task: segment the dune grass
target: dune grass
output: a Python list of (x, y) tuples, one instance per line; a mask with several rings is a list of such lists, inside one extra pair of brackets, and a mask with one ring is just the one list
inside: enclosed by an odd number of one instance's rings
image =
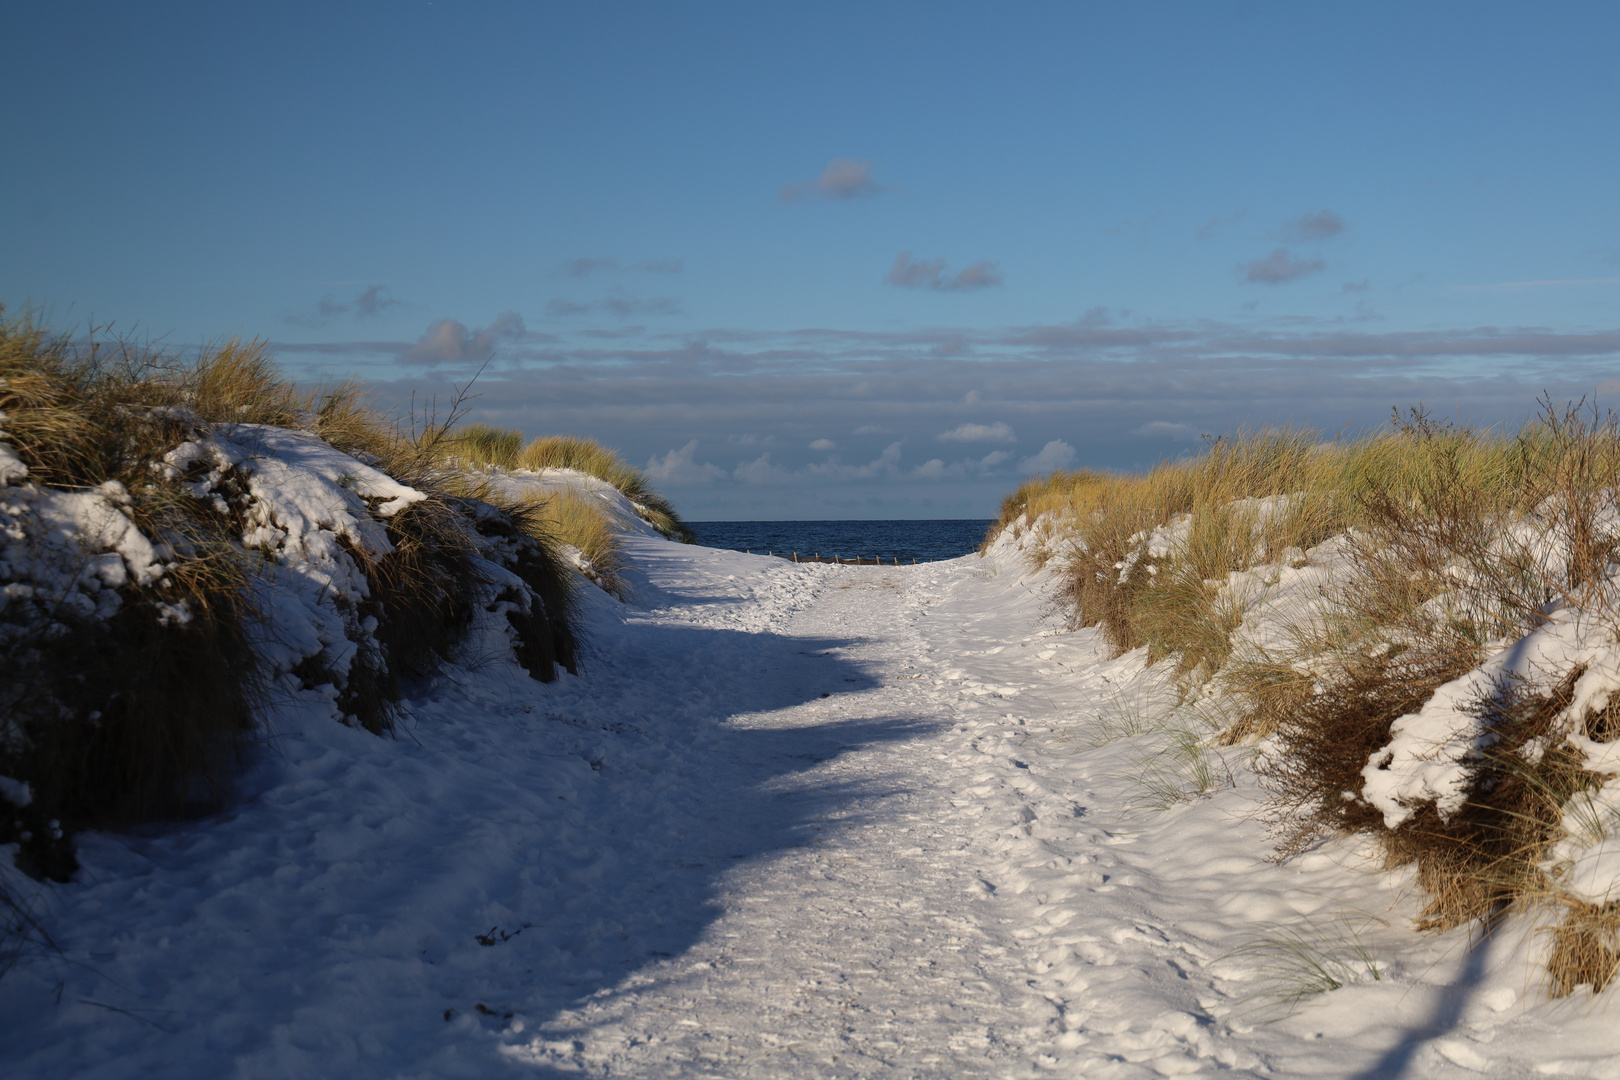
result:
[(497, 489), (478, 474), (461, 474), (455, 481), (476, 497), (499, 506), (517, 520), (527, 535), (553, 552), (556, 562), (566, 561), (558, 545), (571, 546), (578, 554), (578, 570), (600, 588), (622, 601), (629, 599), (629, 585), (624, 576), (625, 558), (617, 529), (606, 510), (593, 498), (570, 489), (515, 497)]
[(1052, 545), (1066, 534), (1074, 515), (1089, 505), (1092, 495), (1120, 478), (1089, 470), (1059, 471), (1027, 480), (1002, 500), (997, 518), (990, 526), (980, 549), (983, 554), (1003, 531), (1011, 530), (1015, 537), (1021, 537), (1025, 529), (1037, 530), (1027, 547), (1030, 555), (1037, 565), (1045, 565), (1055, 553)]
[[(1468, 794), (1463, 809), (1445, 818), (1430, 804), (1394, 828), (1360, 795), (1369, 758), (1390, 741), (1393, 722), (1421, 707), (1440, 686), (1478, 666), (1489, 649), (1544, 625), (1550, 605), (1572, 606), (1620, 630), (1611, 580), (1620, 546), (1620, 426), (1613, 415), (1543, 402), (1538, 417), (1510, 433), (1438, 422), (1421, 408), (1395, 415), (1389, 429), (1354, 440), (1322, 442), (1311, 432), (1266, 431), (1213, 441), (1200, 456), (1130, 476), (1063, 472), (1031, 481), (1008, 498), (995, 530), (1033, 527), (1035, 514), (1046, 514), (1045, 558), (1057, 561), (1062, 609), (1074, 627), (1095, 626), (1118, 652), (1145, 646), (1149, 663), (1172, 662), (1184, 692), (1217, 696), (1233, 717), (1219, 741), (1269, 740), (1258, 769), (1270, 789), (1281, 858), (1304, 848), (1323, 832), (1360, 832), (1380, 839), (1390, 866), (1414, 864), (1428, 899), (1419, 925), (1438, 930), (1538, 906), (1566, 912), (1553, 938), (1547, 977), (1553, 993), (1608, 985), (1620, 960), (1620, 905), (1591, 905), (1564, 895), (1542, 866), (1547, 852), (1568, 834), (1570, 807), (1602, 783), (1565, 739), (1604, 728), (1606, 712), (1569, 716), (1573, 671), (1561, 688), (1533, 691), (1510, 683), (1495, 687), (1474, 706), (1493, 744), (1468, 763)], [(1281, 614), (1287, 633), (1262, 644), (1237, 633), (1247, 615), (1291, 569), (1329, 567)]]
[[(111, 619), (57, 619), (52, 634), (35, 633), (28, 611), (8, 611), (6, 663), (0, 666), (0, 702), (11, 738), (0, 762), (5, 773), (31, 784), (35, 799), (3, 826), (8, 841), (29, 834), (21, 853), (25, 867), (53, 877), (70, 872), (71, 856), (47, 821), (92, 825), (176, 812), (191, 797), (217, 798), (227, 788), (233, 757), (253, 724), (252, 709), (263, 690), (242, 628), (250, 610), (250, 564), (234, 541), (229, 521), (152, 472), (149, 464), (183, 439), (182, 423), (150, 407), (194, 404), (236, 420), (284, 419), (291, 400), (264, 385), (254, 349), (230, 346), (217, 352), (218, 368), (171, 366), (126, 350), (80, 354), (26, 319), (0, 323), (0, 406), (6, 443), (28, 468), (30, 481), (49, 488), (83, 492), (114, 484), (128, 514), (146, 535), (165, 535), (190, 557), (177, 559), (158, 584), (126, 586), (123, 606)], [(191, 619), (177, 625), (163, 618), (164, 605), (183, 605)], [(238, 677), (197, 678), (198, 673), (240, 672)], [(233, 380), (244, 392), (232, 398)]]
[(628, 584), (624, 576), (625, 560), (617, 531), (596, 501), (576, 491), (559, 491), (533, 504), (558, 539), (579, 551), (582, 562), (581, 571), (603, 589), (621, 600), (628, 599)]
[(522, 470), (569, 469), (591, 475), (613, 486), (633, 505), (639, 515), (667, 538), (685, 543), (694, 543), (696, 538), (666, 498), (654, 491), (644, 473), (625, 462), (617, 453), (588, 438), (566, 435), (541, 437), (524, 444), (522, 433), (514, 429), (503, 429), (483, 424), (470, 424), (456, 430), (445, 442), (445, 451), (469, 467), (477, 469), (493, 467), (510, 471)]
[(1269, 1023), (1292, 1015), (1310, 998), (1349, 986), (1382, 980), (1383, 972), (1369, 932), (1376, 927), (1389, 925), (1382, 919), (1362, 912), (1343, 911), (1313, 918), (1302, 916), (1287, 923), (1261, 923), (1247, 942), (1219, 958), (1221, 963), (1247, 970), (1253, 989), (1239, 1000), (1244, 1012)]
[[(1175, 652), (1187, 666), (1217, 667), (1238, 613), (1218, 604), (1219, 585), (1234, 571), (1303, 556), (1304, 549), (1347, 531), (1372, 535), (1358, 547), (1358, 563), (1383, 584), (1356, 602), (1370, 621), (1381, 625), (1418, 604), (1456, 558), (1478, 570), (1483, 580), (1470, 615), (1476, 633), (1506, 626), (1550, 598), (1591, 584), (1608, 551), (1594, 523), (1612, 501), (1603, 482), (1620, 468), (1620, 440), (1611, 419), (1548, 411), (1516, 434), (1438, 424), (1420, 410), (1396, 419), (1392, 430), (1348, 442), (1323, 443), (1311, 432), (1265, 431), (1216, 440), (1196, 459), (1165, 463), (1144, 474), (1055, 473), (1026, 483), (1006, 501), (990, 538), (1009, 528), (1030, 528), (1037, 513), (1062, 523), (1045, 555), (1063, 563), (1063, 606), (1076, 626), (1098, 626), (1119, 652), (1146, 645), (1155, 660)], [(1533, 523), (1539, 534), (1510, 553), (1503, 547), (1500, 524), (1507, 514)], [(1394, 563), (1411, 567), (1426, 584), (1400, 586)], [(1569, 565), (1554, 567), (1552, 538), (1570, 544)]]

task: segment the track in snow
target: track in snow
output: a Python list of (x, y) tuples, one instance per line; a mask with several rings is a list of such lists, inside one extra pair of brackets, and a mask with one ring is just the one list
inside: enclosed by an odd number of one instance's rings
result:
[[(29, 960), (0, 983), (0, 1068), (9, 1076), (1006, 1076), (1150, 1076), (1227, 1070), (1241, 1075), (1516, 1075), (1549, 1044), (1547, 1014), (1514, 1009), (1523, 971), (1481, 972), (1454, 940), (1413, 947), (1397, 878), (1357, 872), (1339, 847), (1273, 867), (1247, 795), (1236, 788), (1156, 816), (1125, 814), (1140, 746), (1091, 747), (1097, 716), (1118, 707), (1158, 708), (1137, 656), (1109, 662), (1090, 633), (1068, 634), (1044, 620), (1039, 584), (976, 559), (906, 568), (810, 566), (629, 537), (638, 574), (635, 606), (592, 599), (593, 658), (584, 677), (539, 687), (504, 663), (474, 664), (414, 700), (409, 731), (393, 742), (286, 713), (244, 804), (218, 819), (85, 840), (85, 875), (49, 896), (64, 956)], [(1405, 957), (1286, 1022), (1264, 1027), (1247, 1010), (1253, 975), (1219, 962), (1255, 925), (1349, 908), (1380, 913)], [(1572, 1037), (1566, 1024), (1559, 1043), (1575, 1064), (1605, 1061), (1608, 1036)], [(1512, 1026), (1511, 1052), (1491, 1045)]]

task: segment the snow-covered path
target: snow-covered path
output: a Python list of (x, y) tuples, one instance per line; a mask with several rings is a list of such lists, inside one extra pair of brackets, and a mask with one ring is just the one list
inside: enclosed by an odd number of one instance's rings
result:
[[(282, 710), (271, 755), (247, 779), (242, 804), (219, 818), (84, 840), (82, 878), (44, 896), (63, 954), (26, 960), (0, 981), (0, 1072), (7, 1076), (1028, 1076), (1130, 1077), (1212, 1072), (1273, 1076), (1620, 1075), (1600, 1008), (1542, 1003), (1511, 941), (1469, 952), (1462, 936), (1416, 939), (1400, 876), (1364, 872), (1347, 844), (1272, 866), (1246, 781), (1159, 813), (1135, 811), (1151, 735), (1096, 746), (1100, 727), (1166, 711), (1137, 655), (1110, 662), (1093, 637), (1042, 620), (1041, 582), (994, 558), (903, 568), (814, 566), (629, 537), (638, 600), (630, 607), (592, 598), (593, 654), (586, 676), (541, 687), (503, 663), (471, 664), (414, 701), (408, 730), (388, 741)], [(1342, 987), (1267, 1025), (1263, 961), (1223, 958), (1274, 923), (1304, 928), (1349, 964)], [(1377, 976), (1344, 949), (1347, 925), (1377, 954)]]

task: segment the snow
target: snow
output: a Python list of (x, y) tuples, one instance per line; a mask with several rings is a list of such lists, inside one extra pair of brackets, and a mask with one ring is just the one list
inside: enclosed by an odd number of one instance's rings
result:
[[(223, 512), (236, 511), (242, 523), (241, 545), (266, 556), (253, 581), (259, 618), (249, 635), (265, 660), (278, 696), (304, 703), (334, 720), (349, 720), (340, 704), (340, 692), (348, 686), (354, 662), (364, 654), (378, 655), (375, 618), (362, 616), (360, 605), (371, 591), (359, 559), (378, 560), (394, 550), (382, 521), (427, 496), (370, 465), (332, 447), (312, 433), (254, 424), (195, 426), (192, 437), (165, 455), (162, 466), (170, 478), (186, 482), (197, 497), (214, 502)], [(307, 659), (331, 682), (310, 688), (294, 672)], [(484, 597), (486, 608), (496, 598)]]
[[(28, 474), (27, 467), (10, 447), (4, 442), (0, 440), (0, 485), (8, 484), (26, 478)], [(0, 420), (4, 419), (4, 415), (0, 413)]]
[[(1591, 846), (1573, 851), (1559, 883), (1571, 895), (1585, 902), (1600, 905), (1620, 898), (1620, 841), (1609, 835)], [(1612, 818), (1614, 807), (1611, 794), (1605, 805)], [(1562, 863), (1562, 859), (1554, 855), (1555, 866)]]
[(172, 477), (187, 476), (196, 495), (216, 500), (224, 508), (221, 486), (231, 471), (247, 481), (248, 497), (243, 545), (249, 548), (273, 547), (282, 551), (288, 560), (327, 564), (333, 562), (335, 539), (347, 540), (369, 558), (380, 558), (393, 550), (383, 527), (373, 516), (386, 518), (427, 497), (358, 459), (333, 448), (312, 433), (253, 424), (222, 426), (183, 443), (163, 459)]
[(0, 487), (0, 582), (0, 610), (7, 618), (0, 626), (0, 642), (12, 635), (48, 633), (60, 614), (106, 619), (118, 610), (122, 601), (116, 589), (132, 582), (143, 586), (157, 583), (165, 574), (159, 552), (124, 511), (129, 496), (120, 483), (111, 480), (90, 491), (60, 491), (23, 483)]
[(32, 792), (29, 784), (0, 774), (0, 796), (16, 808), (26, 808), (32, 801)]
[[(1588, 1000), (1549, 1003), (1534, 985), (1545, 937), (1516, 922), (1472, 948), (1466, 932), (1420, 937), (1409, 926), (1421, 899), (1406, 874), (1385, 872), (1362, 840), (1331, 840), (1285, 864), (1273, 863), (1243, 750), (1220, 751), (1221, 784), (1158, 813), (1140, 809), (1145, 768), (1172, 726), (1196, 721), (1140, 650), (1115, 659), (1093, 629), (1070, 633), (1051, 617), (1052, 572), (1033, 572), (1009, 529), (985, 556), (905, 568), (816, 565), (677, 544), (627, 528), (632, 602), (582, 594), (591, 650), (582, 677), (535, 683), (487, 638), (408, 706), (399, 738), (378, 738), (335, 721), (332, 701), (311, 691), (278, 697), (238, 805), (212, 818), (80, 836), (81, 874), (64, 886), (8, 879), (44, 917), (61, 953), (35, 951), (0, 979), (0, 1072), (8, 1077), (443, 1076), (1011, 1077), (1620, 1075), (1612, 1019)], [(409, 496), (310, 445), (276, 444), (274, 454), (307, 453), (321, 485), (287, 486), (242, 435), (176, 458), (214, 492), (231, 468), (258, 478), (259, 528), (277, 531), (275, 634), (289, 657), (350, 642), (354, 630), (320, 596), (350, 580), (322, 560), (326, 535), (372, 544), (367, 512)], [(1335, 960), (1341, 986), (1284, 1008), (1275, 998), (1277, 941), (1297, 939)], [(1308, 590), (1331, 550), (1256, 573), (1265, 590)], [(1556, 621), (1520, 653), (1548, 657), (1597, 647)], [(1266, 633), (1267, 592), (1250, 611), (1244, 632)], [(540, 475), (515, 482), (595, 488), (575, 478)]]
[(1363, 773), (1366, 779), (1361, 795), (1383, 814), (1386, 826), (1393, 829), (1408, 819), (1418, 806), (1431, 801), (1446, 821), (1460, 809), (1468, 795), (1470, 770), (1476, 756), (1494, 741), (1477, 705), (1497, 695), (1504, 684), (1546, 692), (1575, 667), (1588, 666), (1585, 683), (1567, 715), (1583, 715), (1599, 679), (1605, 691), (1614, 686), (1617, 654), (1606, 628), (1589, 625), (1593, 620), (1579, 609), (1567, 608), (1549, 613), (1546, 624), (1515, 642), (1498, 644), (1484, 664), (1441, 686), (1419, 711), (1394, 721), (1390, 743), (1373, 755)]
[[(1382, 813), (1387, 828), (1399, 827), (1423, 804), (1433, 803), (1443, 820), (1449, 820), (1466, 802), (1473, 765), (1495, 739), (1478, 707), (1511, 687), (1527, 693), (1545, 693), (1578, 669), (1585, 669), (1574, 685), (1574, 699), (1554, 724), (1565, 737), (1576, 730), (1580, 718), (1620, 687), (1620, 652), (1611, 620), (1620, 576), (1612, 576), (1587, 595), (1562, 597), (1544, 607), (1541, 624), (1518, 638), (1491, 643), (1485, 663), (1439, 688), (1419, 710), (1393, 723), (1390, 742), (1369, 757), (1361, 796)], [(1569, 544), (1559, 524), (1557, 502), (1550, 498), (1531, 516), (1501, 521), (1491, 546), (1510, 563), (1529, 568), (1546, 583), (1567, 580)], [(1620, 895), (1620, 860), (1584, 860), (1583, 891)], [(1594, 544), (1612, 544), (1620, 522), (1612, 508), (1593, 515)], [(1478, 572), (1456, 565), (1452, 577), (1465, 583)], [(1586, 874), (1608, 874), (1601, 887)], [(1612, 504), (1612, 492), (1598, 496)]]

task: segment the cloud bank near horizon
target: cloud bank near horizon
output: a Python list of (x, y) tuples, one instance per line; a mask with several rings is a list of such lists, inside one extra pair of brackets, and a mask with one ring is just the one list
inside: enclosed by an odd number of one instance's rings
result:
[(532, 331), (512, 312), (479, 327), (438, 319), (418, 341), (275, 345), (283, 364), (307, 371), (358, 368), (379, 404), (391, 407), (436, 396), (442, 405), (485, 361), (466, 418), (520, 429), (530, 436), (567, 432), (597, 437), (655, 476), (690, 517), (989, 516), (1003, 495), (1030, 473), (1072, 467), (1130, 469), (1198, 450), (1200, 435), (1267, 426), (1297, 426), (1333, 435), (1383, 425), (1393, 407), (1424, 402), (1439, 413), (1480, 424), (1518, 424), (1534, 411), (1540, 393), (1565, 401), (1596, 394), (1600, 407), (1619, 392), (1620, 329), (1561, 333), (1544, 327), (1475, 327), (1444, 331), (1371, 332), (1348, 324), (1293, 320), (1271, 324), (1128, 321), (1097, 309), (1072, 322), (991, 329), (839, 330), (661, 332), (640, 328), (566, 335)]

